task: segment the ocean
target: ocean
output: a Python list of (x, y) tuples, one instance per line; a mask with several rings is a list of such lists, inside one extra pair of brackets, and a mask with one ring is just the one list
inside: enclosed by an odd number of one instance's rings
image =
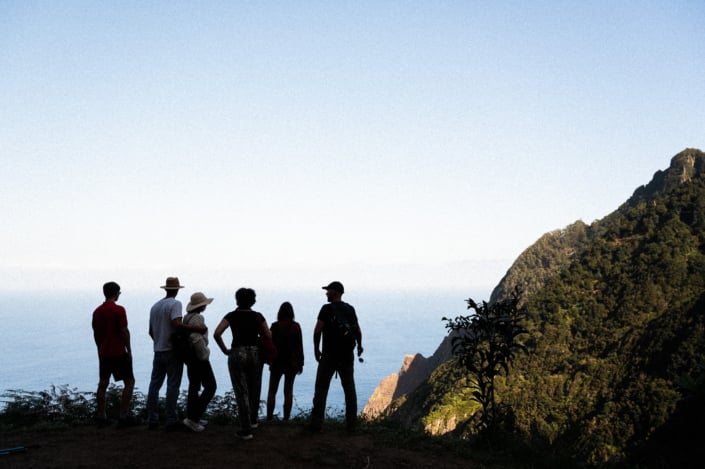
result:
[[(2, 364), (0, 368), (0, 393), (9, 390), (40, 391), (64, 385), (82, 392), (94, 392), (98, 381), (98, 360), (91, 327), (92, 312), (104, 300), (99, 286), (95, 291), (0, 291), (0, 322), (4, 327), (2, 345)], [(379, 382), (388, 375), (399, 371), (405, 355), (420, 353), (426, 357), (431, 356), (446, 334), (443, 318), (467, 314), (465, 299), (471, 297), (477, 301), (489, 298), (488, 289), (386, 290), (356, 292), (344, 295), (343, 299), (356, 308), (363, 333), (364, 363), (355, 362), (355, 375), (359, 412), (363, 408)], [(291, 302), (303, 331), (305, 360), (304, 372), (295, 379), (293, 414), (311, 409), (316, 367), (313, 355), (312, 334), (318, 312), (325, 299), (324, 291), (290, 291), (257, 289), (257, 302), (253, 309), (262, 312), (270, 325), (275, 320), (279, 305), (285, 301)], [(147, 394), (151, 370), (152, 342), (148, 334), (149, 311), (153, 303), (164, 296), (159, 288), (148, 291), (123, 291), (118, 303), (126, 307), (133, 351), (133, 362), (137, 391)], [(212, 339), (212, 332), (225, 314), (235, 308), (234, 289), (230, 291), (203, 291), (215, 300), (204, 313), (209, 332), (212, 364), (218, 385), (217, 394), (221, 395), (232, 389), (227, 368), (227, 360)], [(328, 395), (328, 409), (333, 412), (344, 409), (344, 396), (338, 379), (334, 378)], [(261, 399), (265, 401), (269, 372), (265, 366)], [(185, 288), (177, 297), (185, 306), (192, 292)], [(280, 383), (276, 412), (281, 414), (282, 387)], [(188, 380), (184, 371), (181, 389), (187, 389)], [(229, 342), (231, 334), (227, 330), (223, 337)]]

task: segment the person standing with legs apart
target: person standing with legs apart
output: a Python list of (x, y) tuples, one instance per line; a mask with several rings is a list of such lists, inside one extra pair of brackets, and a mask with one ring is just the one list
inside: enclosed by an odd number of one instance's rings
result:
[[(262, 314), (251, 309), (256, 301), (256, 294), (254, 290), (249, 288), (241, 288), (235, 293), (237, 308), (226, 315), (218, 325), (214, 333), (214, 339), (223, 353), (228, 356), (228, 367), (238, 406), (238, 414), (241, 430), (236, 433), (242, 440), (249, 440), (253, 438), (252, 429), (258, 427), (258, 415), (261, 386), (263, 356), (261, 352), (260, 337), (265, 335), (271, 340), (271, 333)], [(232, 334), (232, 343), (231, 348), (226, 348), (221, 335), (229, 327)]]
[[(324, 420), (327, 397), (331, 380), (335, 372), (339, 375), (344, 393), (346, 409), (345, 414), (347, 431), (355, 431), (357, 422), (357, 400), (354, 379), (354, 351), (356, 344), (358, 357), (363, 353), (362, 340), (362, 335), (355, 309), (350, 305), (342, 301), (344, 290), (342, 283), (335, 281), (322, 288), (326, 291), (326, 296), (329, 303), (324, 305), (320, 310), (314, 331), (314, 354), (318, 364), (310, 423), (306, 426), (307, 430), (314, 432), (320, 431)], [(321, 352), (321, 336), (323, 340), (323, 347)]]
[[(189, 336), (189, 340), (194, 356), (186, 362), (189, 383), (187, 403), (187, 416), (182, 423), (192, 431), (199, 432), (203, 431), (207, 422), (201, 419), (209, 403), (215, 394), (217, 385), (216, 380), (209, 359), (210, 353), (207, 334), (192, 332)], [(213, 298), (208, 298), (201, 292), (195, 292), (186, 307), (187, 313), (182, 322), (187, 325), (205, 326), (205, 322), (202, 314), (208, 305), (212, 303)]]
[(149, 422), (149, 429), (157, 429), (159, 420), (158, 405), (159, 392), (166, 377), (167, 381), (166, 402), (166, 430), (174, 430), (182, 427), (179, 421), (176, 408), (183, 371), (183, 363), (174, 352), (170, 336), (178, 329), (206, 334), (208, 329), (204, 326), (185, 326), (182, 322), (182, 303), (175, 298), (182, 287), (177, 277), (169, 277), (161, 288), (166, 291), (166, 296), (154, 304), (150, 311), (149, 334), (153, 340), (154, 354), (152, 371), (147, 400), (147, 411)]
[(96, 394), (97, 404), (97, 412), (96, 419), (99, 426), (106, 426), (109, 422), (106, 410), (106, 395), (111, 375), (118, 381), (123, 381), (124, 385), (120, 405), (118, 427), (138, 425), (141, 421), (130, 414), (130, 410), (135, 381), (133, 373), (130, 336), (125, 308), (115, 303), (122, 292), (119, 285), (115, 282), (108, 282), (103, 285), (103, 293), (106, 301), (94, 311), (92, 318), (92, 327), (99, 357), (99, 382)]
[(270, 366), (270, 376), (267, 401), (267, 420), (272, 420), (276, 401), (276, 396), (282, 375), (284, 376), (284, 393), (283, 420), (289, 420), (293, 403), (293, 388), (296, 375), (303, 373), (304, 358), (301, 327), (298, 322), (294, 321), (294, 311), (292, 305), (288, 302), (284, 302), (280, 307), (277, 317), (277, 321), (273, 323), (271, 327), (272, 339), (277, 351), (276, 358)]

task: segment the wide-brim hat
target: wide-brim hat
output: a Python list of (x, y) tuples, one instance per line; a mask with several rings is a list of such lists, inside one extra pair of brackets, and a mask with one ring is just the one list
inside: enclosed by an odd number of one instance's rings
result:
[(328, 290), (333, 290), (338, 292), (342, 294), (344, 293), (344, 288), (341, 282), (337, 281), (332, 281), (329, 285), (321, 287), (323, 288), (321, 289)]
[(166, 280), (165, 285), (161, 286), (162, 289), (169, 290), (177, 290), (183, 288), (180, 284), (178, 277), (168, 277)]
[(206, 295), (201, 292), (197, 292), (192, 294), (189, 302), (186, 307), (187, 312), (190, 312), (202, 306), (206, 305), (211, 304), (214, 298), (210, 298), (206, 297)]

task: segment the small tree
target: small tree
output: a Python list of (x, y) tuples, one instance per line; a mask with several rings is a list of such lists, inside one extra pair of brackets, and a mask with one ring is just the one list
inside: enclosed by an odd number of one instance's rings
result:
[(460, 363), (472, 376), (474, 383), (473, 395), (483, 408), (479, 423), (480, 430), (494, 430), (498, 421), (497, 406), (495, 400), (495, 378), (503, 371), (506, 377), (509, 373), (509, 368), (518, 351), (526, 351), (526, 347), (518, 340), (518, 336), (527, 332), (521, 323), (525, 315), (524, 309), (519, 309), (520, 293), (517, 289), (509, 299), (491, 304), (484, 301), (480, 304), (471, 299), (466, 300), (469, 309), (475, 310), (470, 316), (459, 316), (454, 319), (443, 318), (446, 323), (446, 328), (455, 334), (452, 340), (454, 353), (458, 358)]

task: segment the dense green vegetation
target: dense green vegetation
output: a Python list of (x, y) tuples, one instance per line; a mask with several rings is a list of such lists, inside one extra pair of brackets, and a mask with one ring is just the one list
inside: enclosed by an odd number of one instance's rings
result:
[[(705, 414), (705, 240), (705, 153), (688, 149), (672, 159), (670, 170), (657, 172), (652, 182), (642, 187), (618, 210), (590, 226), (580, 222), (545, 236), (523, 253), (494, 291), (490, 303), (507, 298), (506, 293), (517, 287), (523, 288), (528, 354), (517, 356), (510, 373), (496, 383), (496, 400), (512, 409), (513, 426), (505, 435), (508, 442), (519, 438), (530, 452), (548, 465), (625, 465), (631, 467), (686, 467), (705, 459), (703, 422)], [(467, 392), (468, 383), (452, 376), (466, 375), (456, 359), (444, 365), (425, 385), (404, 399), (408, 402), (424, 402), (427, 408)], [(469, 436), (465, 422), (473, 419), (465, 406), (454, 414), (460, 421), (455, 433)], [(387, 414), (392, 418), (404, 420), (404, 405), (395, 404)], [(416, 425), (430, 426), (421, 419)]]
[(457, 356), (457, 363), (463, 367), (469, 375), (473, 398), (479, 403), (482, 409), (478, 416), (477, 430), (481, 433), (492, 434), (498, 432), (505, 413), (497, 404), (496, 395), (496, 379), (503, 373), (508, 376), (510, 367), (519, 352), (527, 350), (519, 338), (528, 332), (522, 325), (526, 313), (518, 307), (521, 296), (517, 290), (511, 298), (491, 304), (484, 301), (478, 304), (472, 299), (468, 299), (468, 309), (475, 311), (467, 316), (459, 316), (453, 319), (443, 318), (446, 322), (446, 328), (451, 331), (454, 355)]
[[(522, 378), (509, 382), (506, 392), (514, 400), (518, 427), (525, 432), (532, 432), (549, 442), (557, 442), (573, 450), (576, 457), (591, 462), (606, 462), (635, 457), (656, 430), (666, 424), (682, 397), (683, 389), (677, 384), (683, 379), (696, 379), (692, 375), (704, 361), (705, 353), (705, 178), (699, 175), (685, 184), (679, 185), (667, 193), (622, 209), (603, 226), (605, 232), (589, 244), (580, 256), (527, 301), (528, 327), (532, 332), (533, 358), (517, 362), (516, 371)], [(518, 398), (531, 392), (539, 402)]]
[[(96, 400), (94, 392), (83, 392), (65, 385), (63, 386), (52, 386), (49, 390), (41, 391), (7, 390), (0, 396), (4, 405), (0, 411), (0, 430), (9, 430), (25, 427), (60, 427), (93, 422), (96, 411)], [(222, 395), (215, 396), (209, 405), (207, 415), (208, 419), (214, 422), (223, 424), (234, 423), (237, 410), (232, 390)], [(117, 419), (123, 387), (111, 383), (107, 391), (107, 406), (109, 418)], [(146, 396), (137, 390), (133, 397), (133, 412), (140, 417), (146, 417)], [(177, 404), (177, 408), (180, 414), (185, 414), (187, 395), (186, 391), (182, 391)], [(160, 397), (159, 405), (160, 414), (164, 418), (165, 406), (164, 397)]]

